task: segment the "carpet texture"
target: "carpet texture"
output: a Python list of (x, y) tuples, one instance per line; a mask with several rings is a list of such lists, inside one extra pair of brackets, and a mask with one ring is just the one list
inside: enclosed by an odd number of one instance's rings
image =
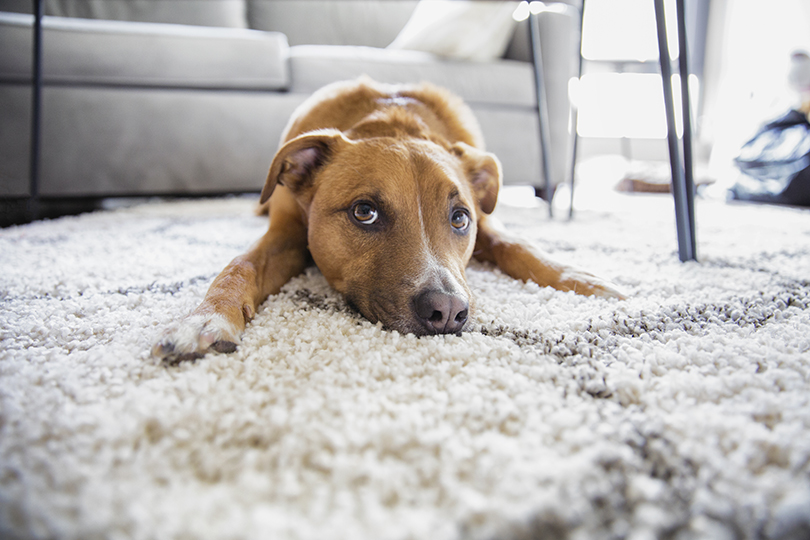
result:
[(603, 194), (583, 203), (574, 222), (548, 219), (545, 207), (500, 206), (501, 220), (557, 257), (613, 280), (631, 296), (627, 301), (593, 299), (517, 282), (482, 264), (472, 264), (467, 275), (478, 306), (464, 335), (419, 338), (386, 331), (354, 314), (315, 269), (295, 279), (262, 306), (235, 354), (214, 354), (175, 367), (160, 365), (147, 354), (162, 328), (194, 308), (219, 270), (263, 233), (267, 222), (251, 214), (254, 199), (160, 202), (0, 230), (0, 537), (79, 539), (553, 539), (626, 538), (797, 539), (810, 537), (810, 217), (808, 211), (697, 201), (700, 264), (677, 262), (672, 200), (668, 197)]

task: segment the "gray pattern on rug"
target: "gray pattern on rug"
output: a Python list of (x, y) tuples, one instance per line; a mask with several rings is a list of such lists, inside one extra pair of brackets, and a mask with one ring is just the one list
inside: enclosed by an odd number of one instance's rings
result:
[(211, 354), (199, 360), (166, 367), (148, 356), (161, 328), (192, 310), (220, 269), (263, 234), (267, 221), (252, 214), (253, 198), (158, 203), (0, 230), (0, 536), (12, 538), (235, 538), (344, 539), (808, 538), (810, 523), (810, 212), (698, 200), (699, 264), (677, 262), (671, 201), (664, 197), (615, 195), (579, 212), (574, 221), (548, 220), (545, 208), (502, 207), (497, 214), (507, 225), (554, 255), (613, 280), (631, 295), (626, 301), (587, 298), (514, 281), (487, 265), (472, 262), (467, 277), (477, 300), (468, 332), (460, 336), (416, 337), (383, 330), (355, 313), (313, 267), (263, 304), (235, 354)]

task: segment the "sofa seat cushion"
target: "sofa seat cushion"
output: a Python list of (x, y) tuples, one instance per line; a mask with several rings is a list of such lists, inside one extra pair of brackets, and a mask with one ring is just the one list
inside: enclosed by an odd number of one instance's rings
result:
[(302, 45), (290, 47), (291, 93), (310, 93), (331, 82), (367, 75), (378, 81), (388, 83), (402, 83), (418, 81), (428, 81), (445, 87), (458, 94), (470, 104), (478, 104), (532, 107), (536, 106), (536, 96), (534, 90), (534, 72), (530, 63), (510, 60), (501, 60), (490, 62), (467, 62), (446, 60), (427, 52), (355, 46)]
[[(46, 83), (159, 87), (249, 89), (286, 89), (289, 81), (287, 69), (288, 46), (284, 34), (241, 29), (150, 23), (45, 17), (43, 21), (43, 76)], [(0, 13), (0, 50), (15, 52), (0, 55), (0, 80), (31, 80), (31, 32), (34, 16), (11, 13)]]
[(247, 0), (247, 8), (249, 27), (260, 30), (281, 32), (287, 35), (290, 45), (316, 44), (327, 45), (348, 45), (384, 47), (391, 43), (406, 23), (419, 2), (411, 0)]

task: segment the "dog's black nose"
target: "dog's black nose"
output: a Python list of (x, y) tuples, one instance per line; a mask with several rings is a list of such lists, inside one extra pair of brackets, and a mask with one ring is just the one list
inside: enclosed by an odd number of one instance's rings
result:
[(467, 301), (457, 296), (437, 290), (428, 290), (419, 294), (415, 300), (415, 308), (417, 316), (431, 333), (447, 334), (460, 333), (467, 320), (469, 312), (469, 305)]

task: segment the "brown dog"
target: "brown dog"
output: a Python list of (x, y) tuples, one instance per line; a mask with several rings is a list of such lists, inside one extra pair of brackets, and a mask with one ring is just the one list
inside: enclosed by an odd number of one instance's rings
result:
[(494, 210), (501, 181), (501, 168), (496, 156), (485, 152), (481, 132), (469, 108), (458, 97), (432, 85), (407, 86), (382, 85), (367, 79), (330, 85), (317, 92), (295, 112), (282, 137), (283, 145), (273, 160), (260, 200), (269, 203), (270, 229), (250, 251), (232, 261), (214, 281), (199, 308), (167, 331), (152, 351), (155, 356), (172, 361), (197, 358), (210, 349), (226, 353), (234, 350), (247, 321), (253, 317), (259, 305), (307, 267), (311, 257), (329, 283), (368, 319), (390, 329), (418, 335), (462, 332), (471, 312), (471, 297), (464, 271), (471, 257), (494, 263), (511, 277), (586, 295), (621, 296), (611, 285), (589, 274), (550, 261), (537, 249), (510, 237), (488, 215)]

